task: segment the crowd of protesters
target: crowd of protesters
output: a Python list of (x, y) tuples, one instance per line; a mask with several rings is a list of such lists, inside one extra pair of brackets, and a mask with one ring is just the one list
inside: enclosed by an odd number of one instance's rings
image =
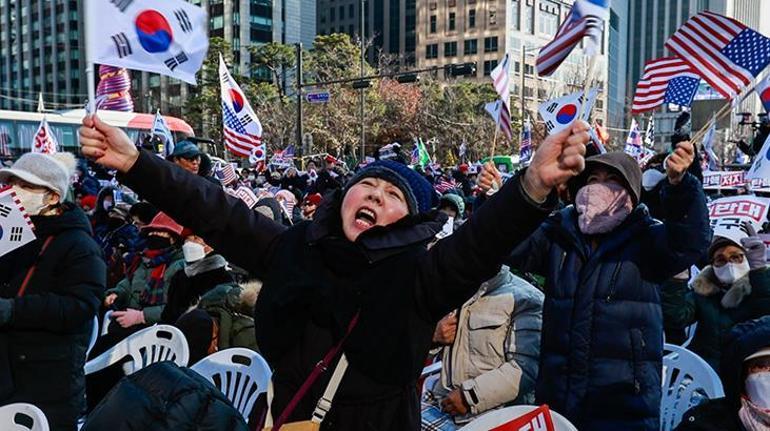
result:
[[(726, 396), (698, 406), (685, 415), (680, 430), (770, 430), (770, 285), (765, 245), (748, 223), (740, 240), (712, 236), (706, 204), (710, 199), (701, 186), (699, 149), (685, 139), (641, 168), (636, 160), (618, 151), (595, 155), (587, 125), (581, 122), (544, 140), (526, 170), (502, 174), (493, 163), (411, 166), (406, 154), (394, 145), (352, 170), (332, 156), (228, 171), (190, 140), (180, 141), (165, 159), (135, 146), (122, 131), (89, 115), (80, 130), (83, 156), (26, 154), (0, 172), (0, 182), (12, 186), (34, 224), (37, 240), (0, 257), (0, 404), (23, 401), (40, 406), (54, 430), (72, 430), (84, 416), (86, 430), (120, 419), (152, 429), (186, 429), (185, 421), (211, 424), (211, 429), (247, 429), (237, 413), (180, 370), (148, 367), (152, 389), (135, 376), (129, 391), (120, 363), (86, 377), (83, 371), (93, 317), (111, 316), (87, 358), (95, 358), (135, 332), (159, 323), (177, 326), (188, 340), (190, 365), (219, 350), (240, 346), (262, 354), (273, 371), (271, 389), (250, 414), (250, 428), (309, 420), (329, 387), (338, 388), (321, 430), (456, 430), (488, 411), (512, 405), (547, 405), (582, 430), (659, 430), (664, 342), (676, 342), (686, 327), (698, 325), (690, 347), (722, 377)], [(418, 383), (421, 368), (437, 360), (443, 364), (438, 375)], [(207, 394), (192, 402), (170, 384)], [(151, 406), (160, 396), (169, 415), (162, 419)], [(243, 187), (257, 199), (250, 203), (235, 196)], [(340, 368), (345, 375), (341, 382), (331, 378)], [(321, 363), (316, 381), (307, 381)]]

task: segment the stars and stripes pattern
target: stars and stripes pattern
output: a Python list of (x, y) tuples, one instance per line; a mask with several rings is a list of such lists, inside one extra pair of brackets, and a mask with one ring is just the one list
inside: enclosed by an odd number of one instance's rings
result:
[(32, 148), (32, 152), (37, 153), (52, 154), (57, 152), (58, 143), (54, 135), (47, 122), (47, 119), (44, 117), (40, 124), (33, 141)]
[[(249, 158), (253, 153), (261, 151), (264, 153), (264, 148), (262, 144), (262, 125), (253, 110), (240, 88), (229, 72), (223, 58), (220, 53), (219, 72), (220, 76), (223, 120), (223, 137), (227, 149), (232, 153), (240, 157)], [(260, 158), (264, 160), (264, 154)]]
[(674, 103), (681, 106), (690, 106), (698, 86), (700, 79), (689, 64), (679, 57), (665, 57), (646, 62), (644, 73), (637, 86), (631, 110), (634, 115), (654, 109), (664, 103)]
[(639, 126), (636, 120), (632, 118), (632, 121), (629, 135), (627, 138), (624, 149), (624, 152), (632, 157), (638, 161), (643, 155), (642, 135), (640, 131)]
[(536, 62), (536, 68), (539, 76), (550, 76), (570, 54), (574, 48), (584, 37), (588, 36), (592, 39), (591, 45), (599, 45), (599, 41), (592, 40), (600, 37), (605, 19), (604, 15), (609, 5), (594, 5), (592, 1), (582, 2), (589, 6), (584, 5), (578, 0), (558, 29), (554, 39), (540, 49)]
[(510, 141), (512, 137), (512, 132), (510, 110), (509, 106), (510, 104), (510, 57), (507, 53), (490, 74), (494, 87), (502, 102), (498, 115), (499, 119), (498, 124), (501, 130)]
[(527, 165), (531, 159), (533, 151), (531, 135), (531, 123), (529, 117), (523, 125), (522, 129), (520, 145), (519, 150), (519, 163), (522, 165)]
[(434, 188), (436, 191), (442, 194), (446, 193), (448, 191), (456, 188), (456, 183), (454, 179), (448, 180), (442, 177), (435, 185)]
[(770, 39), (747, 27), (738, 21), (706, 10), (692, 17), (672, 35), (665, 45), (668, 49), (690, 65), (707, 82), (723, 96), (729, 100), (741, 93), (770, 62)]
[(214, 173), (217, 179), (221, 182), (224, 187), (235, 182), (238, 178), (235, 168), (232, 164), (228, 163), (219, 163), (215, 168)]

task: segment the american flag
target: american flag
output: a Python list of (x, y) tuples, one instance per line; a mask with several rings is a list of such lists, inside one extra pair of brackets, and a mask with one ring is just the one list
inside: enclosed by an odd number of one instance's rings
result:
[(491, 72), (490, 76), (493, 81), (493, 85), (500, 98), (502, 105), (499, 114), (500, 119), (499, 124), (500, 128), (509, 140), (512, 138), (512, 133), (510, 111), (509, 107), (510, 101), (510, 56), (507, 53), (503, 58)]
[(448, 180), (442, 177), (438, 181), (435, 185), (434, 188), (436, 191), (442, 194), (448, 191), (456, 188), (456, 183), (454, 179)]
[(420, 154), (419, 149), (417, 145), (415, 145), (411, 153), (411, 157), (410, 164), (413, 165), (417, 165), (419, 162), (419, 156)]
[(229, 163), (219, 163), (215, 168), (214, 173), (217, 179), (221, 182), (224, 187), (236, 181), (238, 177), (233, 165)]
[(262, 126), (252, 108), (238, 85), (230, 74), (221, 55), (220, 56), (219, 72), (220, 76), (223, 119), (223, 136), (227, 149), (234, 154), (241, 157), (248, 158), (261, 147)]
[(631, 110), (634, 115), (654, 109), (664, 103), (671, 103), (681, 106), (690, 106), (698, 88), (700, 77), (695, 73), (690, 65), (680, 58), (676, 57), (665, 57), (650, 61), (645, 66), (644, 73), (637, 86)]
[(553, 40), (540, 49), (536, 63), (536, 68), (539, 76), (550, 76), (569, 55), (576, 45), (587, 35), (590, 39), (589, 44), (593, 47), (599, 46), (604, 22), (607, 18), (609, 5), (607, 0), (578, 0), (560, 26)]
[(58, 143), (47, 122), (46, 118), (44, 117), (40, 124), (38, 129), (35, 135), (32, 147), (32, 152), (37, 153), (53, 154), (57, 152)]
[(527, 119), (522, 128), (521, 138), (519, 152), (519, 162), (522, 166), (528, 164), (532, 156), (532, 152), (531, 129), (531, 123), (529, 119)]
[(770, 39), (747, 27), (738, 21), (706, 10), (690, 18), (665, 44), (668, 49), (686, 62), (718, 92), (729, 100), (743, 91), (770, 62)]
[(510, 119), (510, 115), (505, 104), (502, 100), (499, 99), (494, 102), (486, 103), (485, 109), (495, 122), (495, 123), (506, 135), (510, 140), (511, 134)]

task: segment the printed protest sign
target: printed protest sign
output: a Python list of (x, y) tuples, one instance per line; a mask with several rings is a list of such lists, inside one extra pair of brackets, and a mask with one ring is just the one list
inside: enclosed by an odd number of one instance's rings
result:
[(708, 206), (710, 221), (714, 234), (728, 238), (739, 244), (740, 244), (740, 239), (746, 237), (746, 233), (741, 229), (741, 225), (744, 221), (748, 221), (757, 231), (761, 230), (761, 226), (767, 221), (768, 210), (770, 207), (770, 198), (766, 198), (750, 195), (744, 196), (735, 196), (723, 198), (711, 202)]

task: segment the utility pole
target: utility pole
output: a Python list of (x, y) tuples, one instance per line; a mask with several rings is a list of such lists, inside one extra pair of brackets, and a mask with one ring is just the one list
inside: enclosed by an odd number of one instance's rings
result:
[(297, 106), (297, 117), (296, 140), (296, 147), (295, 151), (297, 151), (299, 156), (302, 156), (303, 121), (302, 108), (302, 104), (303, 100), (302, 93), (303, 63), (302, 52), (302, 43), (295, 43), (296, 53), (296, 59), (297, 63), (296, 76)]
[[(365, 75), (365, 17), (364, 12), (365, 0), (360, 0), (360, 29), (359, 33), (360, 37), (360, 75), (362, 79)], [(364, 94), (365, 88), (360, 88), (360, 134), (361, 132), (360, 141), (360, 153), (361, 151), (360, 160), (361, 164), (365, 159), (365, 92)]]

